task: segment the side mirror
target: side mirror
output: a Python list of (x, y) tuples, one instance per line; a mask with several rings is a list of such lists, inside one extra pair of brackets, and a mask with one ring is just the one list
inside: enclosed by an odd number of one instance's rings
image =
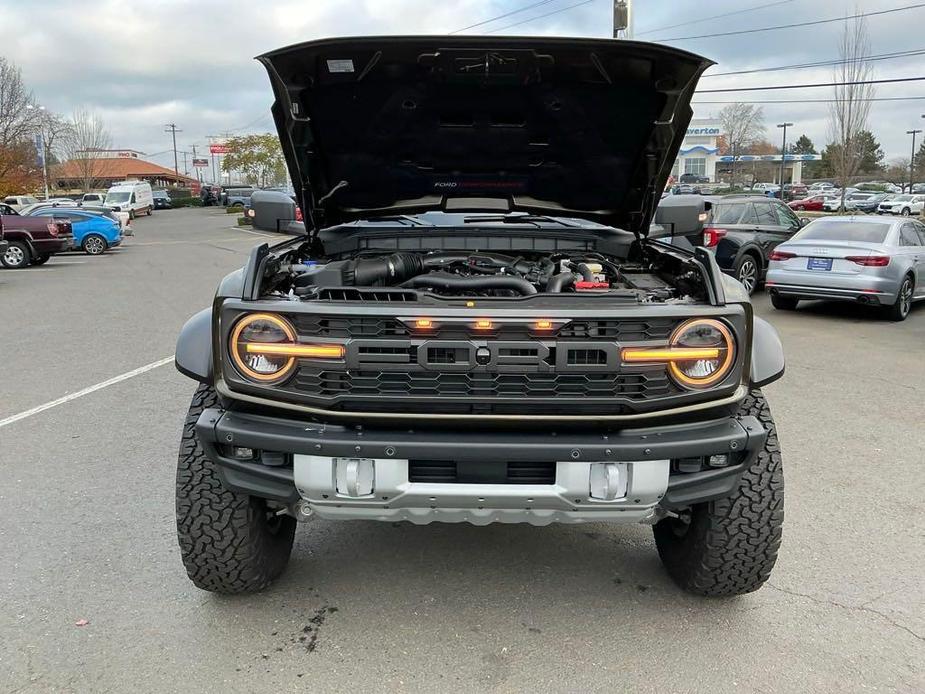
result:
[(656, 211), (649, 237), (654, 238), (669, 236), (686, 236), (702, 233), (704, 223), (708, 217), (708, 213), (713, 204), (698, 196), (669, 196), (661, 201)]

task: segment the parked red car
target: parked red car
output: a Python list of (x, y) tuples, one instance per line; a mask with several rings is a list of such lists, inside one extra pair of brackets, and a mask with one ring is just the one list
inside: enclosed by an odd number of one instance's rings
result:
[(825, 198), (823, 195), (814, 195), (807, 198), (792, 201), (788, 204), (791, 209), (801, 211), (822, 211)]
[(0, 223), (3, 229), (3, 238), (9, 244), (0, 257), (0, 262), (5, 268), (16, 269), (45, 263), (54, 254), (69, 250), (73, 245), (73, 236), (71, 223), (68, 219), (50, 216), (27, 217), (15, 214), (13, 215), (0, 215)]

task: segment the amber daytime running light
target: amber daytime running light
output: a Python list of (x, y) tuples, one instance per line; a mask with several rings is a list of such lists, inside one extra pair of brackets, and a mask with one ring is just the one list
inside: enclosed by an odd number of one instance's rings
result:
[(665, 363), (676, 382), (685, 387), (694, 389), (707, 387), (719, 383), (729, 372), (735, 359), (735, 344), (731, 332), (723, 322), (711, 319), (694, 319), (683, 324), (674, 331), (666, 348), (626, 348), (622, 350), (623, 363)]
[(261, 382), (278, 381), (294, 370), (297, 358), (332, 359), (342, 359), (344, 355), (344, 346), (336, 344), (298, 344), (295, 330), (289, 322), (277, 315), (257, 313), (245, 316), (236, 325), (230, 337), (229, 344), (232, 359), (239, 372), (248, 379)]

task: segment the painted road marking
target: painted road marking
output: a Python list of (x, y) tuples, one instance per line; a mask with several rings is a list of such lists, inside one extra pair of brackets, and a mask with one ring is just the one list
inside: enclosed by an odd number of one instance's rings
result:
[(107, 387), (129, 379), (170, 363), (174, 361), (174, 355), (159, 360), (114, 377), (57, 399), (0, 420), (0, 428), (4, 427), (32, 416), (87, 395)]

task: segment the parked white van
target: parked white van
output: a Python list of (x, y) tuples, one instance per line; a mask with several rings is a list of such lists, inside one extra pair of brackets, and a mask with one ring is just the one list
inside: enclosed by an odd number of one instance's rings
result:
[(127, 181), (113, 185), (108, 191), (104, 200), (104, 204), (114, 210), (128, 212), (131, 219), (142, 213), (150, 215), (154, 208), (152, 189), (149, 183), (142, 181)]

